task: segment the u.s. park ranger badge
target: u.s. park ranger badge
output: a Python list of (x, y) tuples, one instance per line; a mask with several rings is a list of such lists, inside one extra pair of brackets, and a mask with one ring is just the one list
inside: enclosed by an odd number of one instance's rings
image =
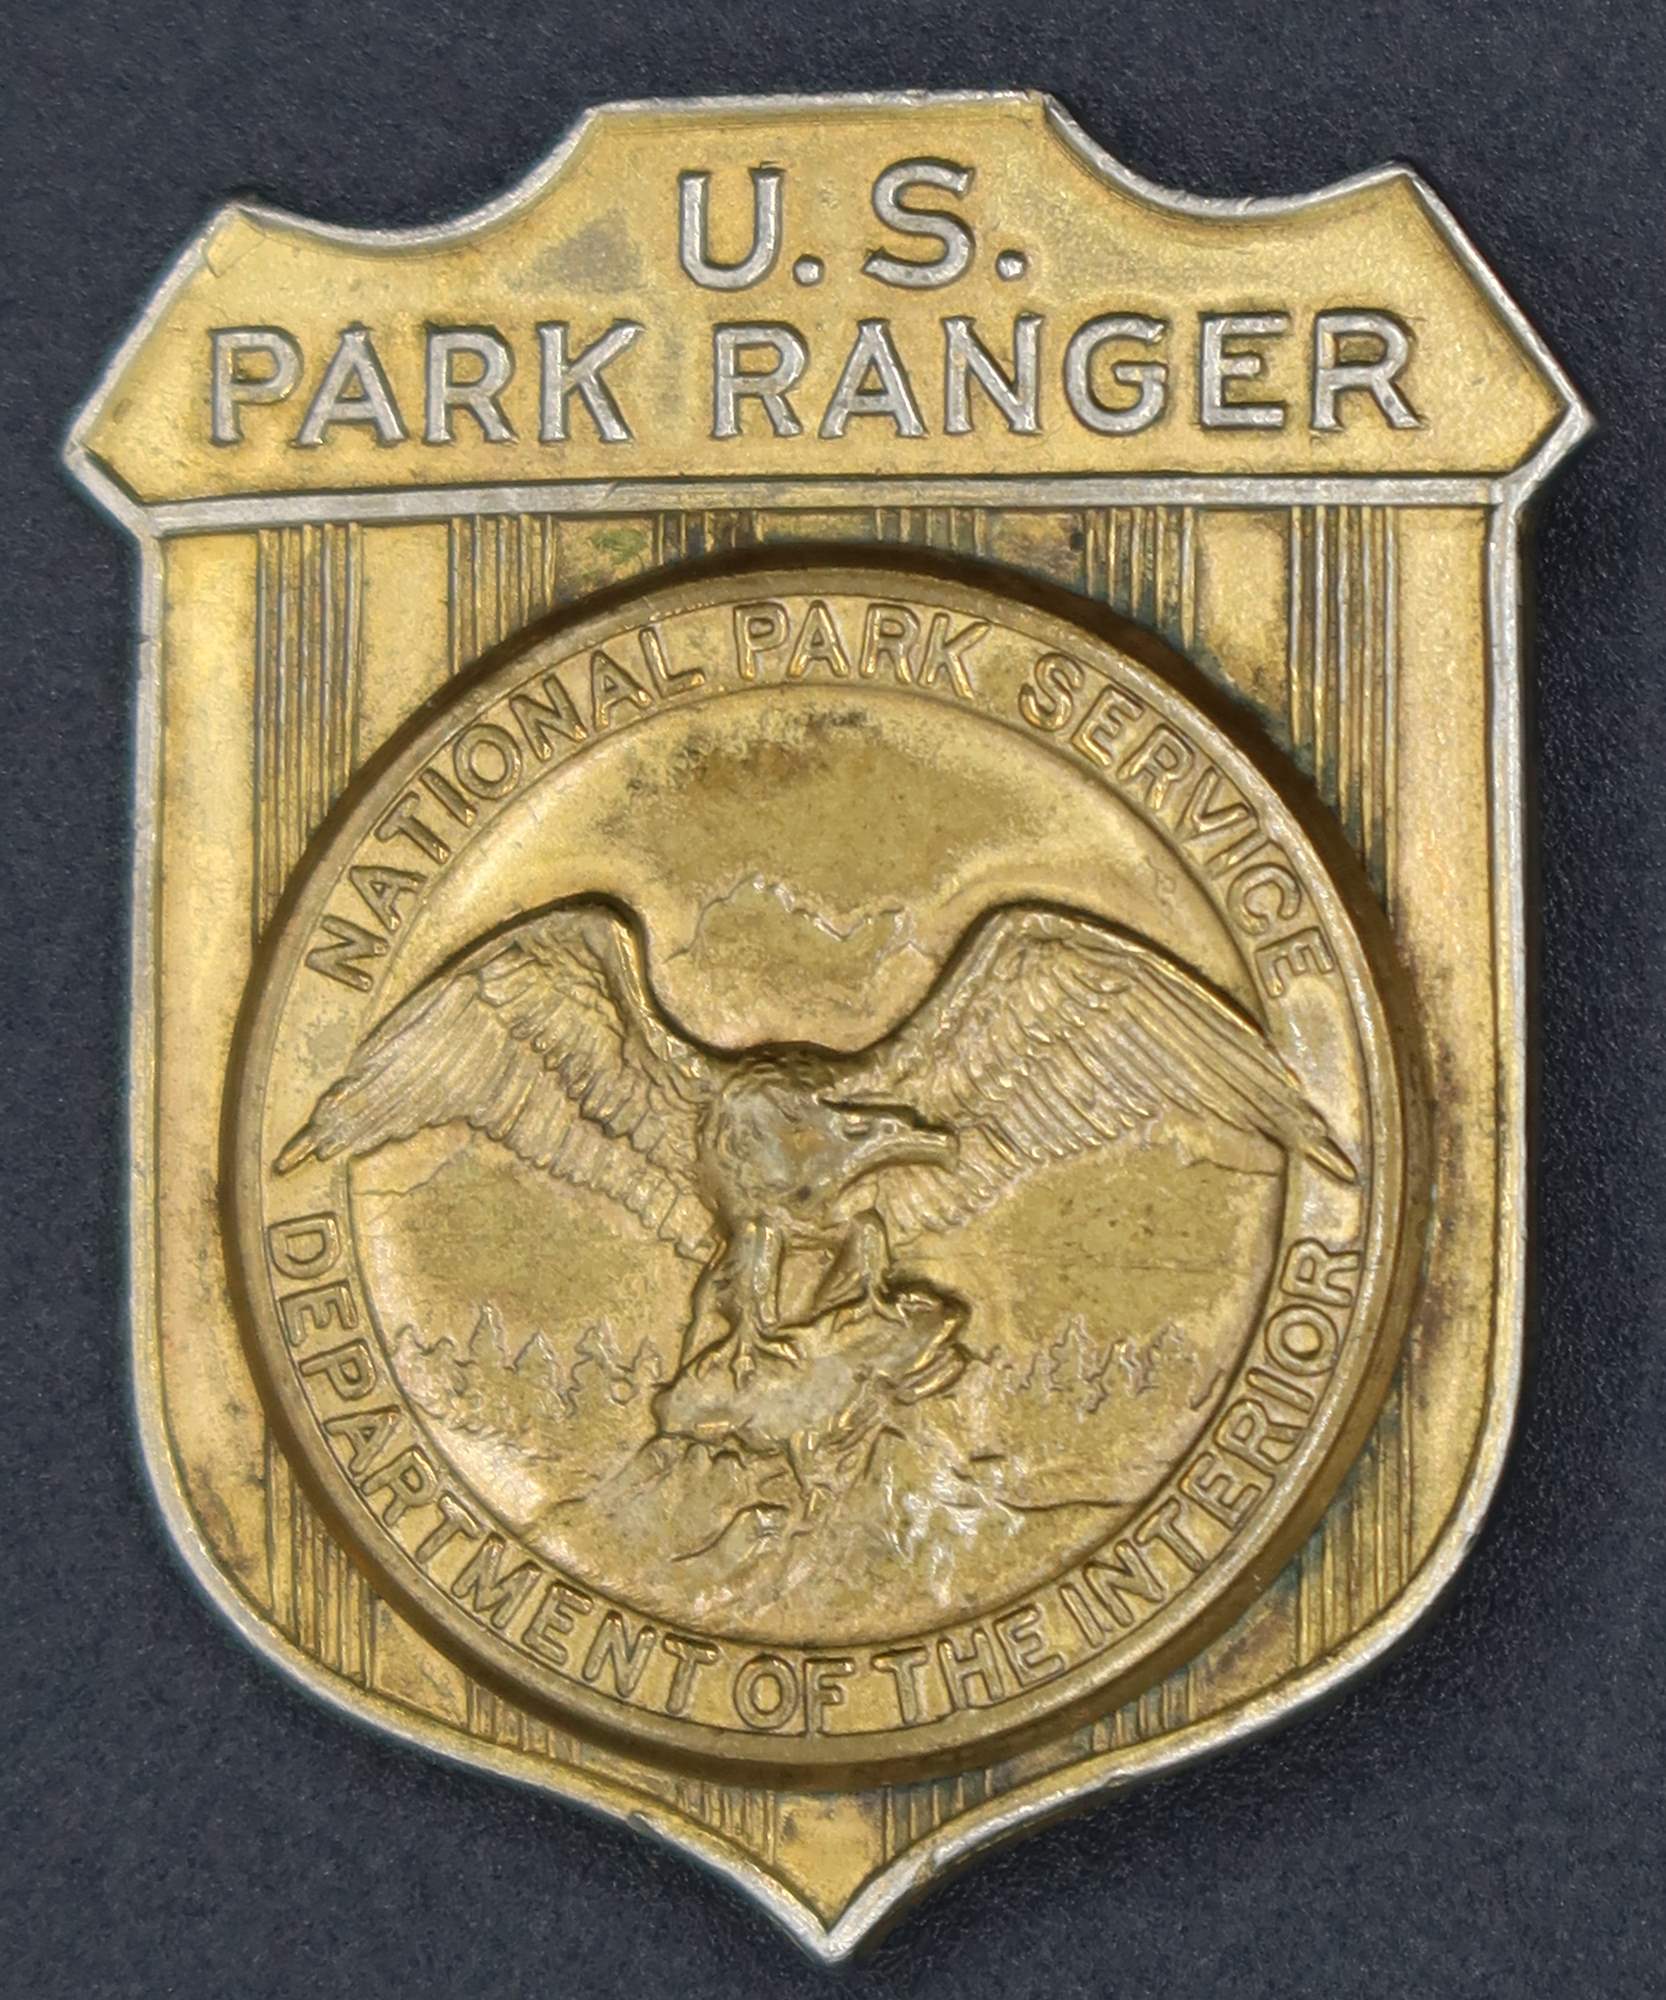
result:
[(1335, 1691), (1413, 1626), (1460, 1562), (1496, 1486), (1517, 1392), (1523, 1334), (1525, 1073), (1519, 551), (1524, 503), (1588, 423), (1567, 381), (1432, 193), (1400, 167), (1293, 200), (1200, 202), (1139, 181), (1036, 94), (639, 104), (597, 111), (518, 189), (449, 226), (402, 233), (339, 229), (233, 204), (186, 250), (73, 429), (69, 464), (143, 546), (132, 1058), (133, 1361), (145, 1458), (171, 1537), (211, 1597), (252, 1644), (329, 1702), (408, 1741), (631, 1819), (743, 1884), (809, 1950), (836, 1959), (943, 1870), (1028, 1823), (1241, 1739)]

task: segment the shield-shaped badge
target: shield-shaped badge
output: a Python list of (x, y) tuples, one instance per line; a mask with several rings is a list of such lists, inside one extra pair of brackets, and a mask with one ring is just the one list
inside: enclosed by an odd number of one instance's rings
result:
[(437, 231), (357, 233), (236, 204), (183, 255), (74, 428), (68, 462), (144, 549), (133, 1018), (133, 1362), (146, 1462), (178, 1550), (244, 1637), (318, 1695), (414, 1743), (633, 1819), (744, 1884), (810, 1951), (836, 1959), (942, 1870), (1034, 1818), (1237, 1740), (1321, 1698), (1409, 1630), (1460, 1562), (1498, 1479), (1521, 1366), (1525, 1142), (1519, 544), (1524, 504), (1588, 422), (1573, 390), (1428, 188), (1397, 167), (1298, 200), (1205, 203), (1151, 188), (1104, 155), (1045, 97), (1016, 94), (636, 105), (599, 111), (502, 201)]

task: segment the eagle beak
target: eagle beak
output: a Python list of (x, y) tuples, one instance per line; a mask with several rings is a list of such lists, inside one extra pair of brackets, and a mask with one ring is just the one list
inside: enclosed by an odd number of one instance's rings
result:
[(867, 1128), (856, 1134), (859, 1175), (892, 1166), (915, 1165), (953, 1166), (958, 1156), (958, 1139), (952, 1131), (925, 1123), (909, 1106), (853, 1100), (830, 1102), (830, 1108)]
[(921, 1165), (953, 1166), (958, 1158), (958, 1139), (948, 1130), (923, 1124), (910, 1124), (885, 1138), (876, 1149), (877, 1157), (872, 1161), (875, 1166)]
[(958, 1161), (959, 1145), (957, 1136), (951, 1131), (930, 1127), (920, 1127), (911, 1137), (915, 1149), (912, 1163), (940, 1165), (946, 1167), (953, 1167)]

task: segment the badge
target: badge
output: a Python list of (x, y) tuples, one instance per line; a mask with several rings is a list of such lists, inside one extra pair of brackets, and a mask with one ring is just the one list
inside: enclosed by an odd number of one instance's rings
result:
[(243, 1636), (318, 1695), (406, 1740), (634, 1820), (739, 1881), (813, 1953), (836, 1959), (941, 1871), (1033, 1820), (1238, 1740), (1330, 1693), (1410, 1630), (1460, 1562), (1497, 1482), (1521, 1367), (1525, 1132), (1519, 526), (1528, 496), (1588, 423), (1576, 395), (1434, 196), (1397, 167), (1295, 201), (1197, 202), (1139, 182), (1039, 96), (907, 96), (616, 107), (593, 114), (529, 181), (483, 211), (430, 233), (349, 232), (233, 205), (187, 250), (73, 429), (68, 462), (144, 550), (133, 1064), (133, 1343), (145, 1460), (179, 1552)]

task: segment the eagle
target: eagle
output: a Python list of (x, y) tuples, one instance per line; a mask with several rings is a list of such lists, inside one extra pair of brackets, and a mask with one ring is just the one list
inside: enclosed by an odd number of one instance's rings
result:
[[(1175, 1116), (1259, 1137), (1351, 1183), (1355, 1167), (1256, 1021), (1163, 951), (1092, 914), (1033, 901), (992, 908), (969, 927), (912, 1015), (855, 1053), (786, 1041), (723, 1050), (683, 1030), (659, 1004), (648, 977), (645, 934), (633, 912), (599, 895), (561, 900), (498, 928), (419, 985), (374, 1028), (274, 1163), (284, 1173), (311, 1159), (357, 1158), (436, 1126), (471, 1127), (554, 1179), (608, 1196), (650, 1233), (699, 1266), (676, 1376), (723, 1361), (741, 1385), (764, 1356), (787, 1365), (802, 1359), (801, 1337), (850, 1309), (918, 1311), (922, 1292), (897, 1280), (892, 1246), (965, 1223), (1050, 1164), (1151, 1135)], [(784, 1310), (783, 1263), (792, 1253), (810, 1253), (818, 1278), (807, 1306)], [(945, 1357), (940, 1342), (915, 1390), (943, 1385)]]

